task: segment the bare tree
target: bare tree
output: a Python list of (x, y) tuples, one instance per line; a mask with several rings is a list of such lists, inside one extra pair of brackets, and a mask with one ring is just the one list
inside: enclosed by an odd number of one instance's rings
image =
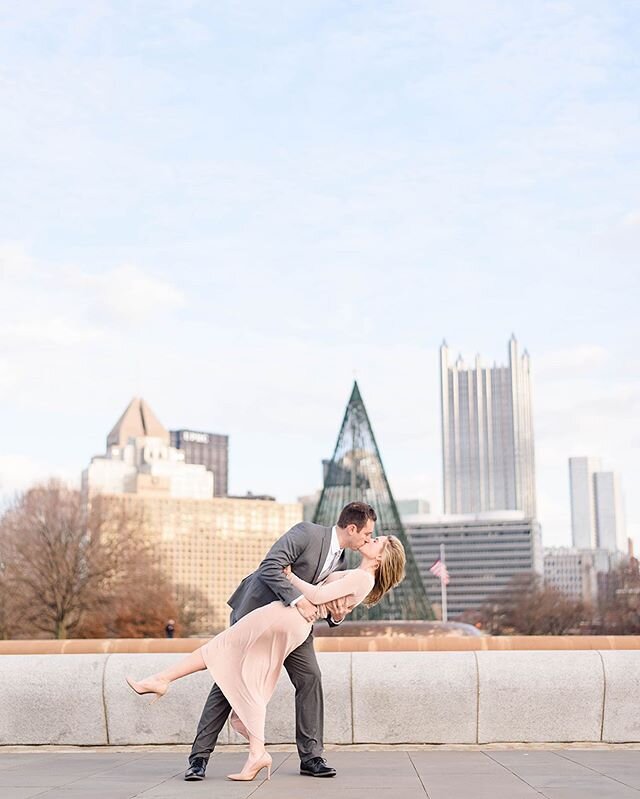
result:
[(182, 636), (199, 635), (208, 637), (220, 631), (224, 628), (211, 629), (210, 624), (207, 620), (212, 616), (211, 604), (205, 594), (199, 589), (182, 585), (176, 586), (179, 609), (176, 617), (179, 621), (179, 631)]
[(104, 497), (96, 497), (87, 505), (79, 493), (54, 480), (45, 485), (35, 487), (18, 497), (0, 521), (0, 635), (16, 637), (123, 637), (162, 636), (168, 618), (181, 619), (181, 609), (170, 581), (162, 572), (152, 549), (142, 533), (144, 522), (142, 516), (124, 505)]
[(527, 573), (513, 578), (504, 590), (489, 598), (478, 612), (473, 621), (479, 621), (483, 629), (494, 635), (507, 634), (536, 635), (560, 635), (578, 631), (581, 624), (588, 623), (591, 617), (591, 610), (581, 602), (573, 600), (554, 588), (544, 585), (540, 577), (532, 573)]
[(640, 570), (637, 558), (629, 558), (617, 568), (602, 576), (600, 582), (600, 592), (599, 617), (596, 630), (604, 634), (640, 634)]
[(8, 572), (7, 579), (15, 598), (23, 628), (37, 634), (65, 639), (77, 626), (84, 612), (100, 599), (100, 587), (110, 571), (108, 561), (100, 550), (98, 538), (87, 524), (79, 494), (56, 481), (52, 481), (45, 485), (34, 487), (16, 499), (13, 505), (4, 515), (0, 524), (0, 533)]
[[(87, 611), (76, 633), (80, 637), (163, 637), (167, 619), (182, 619), (182, 613), (171, 582), (161, 569), (148, 542), (135, 530), (116, 546), (112, 546), (110, 555), (114, 567), (103, 589), (103, 598), (100, 606)], [(116, 524), (118, 537), (122, 535), (123, 519)], [(114, 536), (112, 531), (107, 538)], [(177, 627), (182, 627), (179, 620)]]
[(2, 541), (0, 536), (0, 640), (15, 638), (19, 634), (20, 628), (20, 613), (14, 588), (11, 583), (11, 573), (10, 564), (7, 558), (7, 554), (2, 545)]
[(134, 511), (119, 499), (98, 496), (92, 499), (91, 514), (93, 529), (99, 528), (103, 548), (107, 548), (114, 567), (108, 581), (108, 589), (99, 609), (88, 614), (78, 633), (83, 637), (163, 637), (168, 619), (176, 620), (175, 628), (178, 634), (186, 635), (201, 629), (201, 618), (211, 613), (209, 602), (200, 591), (185, 590), (183, 586), (173, 584), (161, 567), (154, 546), (143, 533), (149, 526), (143, 510)]

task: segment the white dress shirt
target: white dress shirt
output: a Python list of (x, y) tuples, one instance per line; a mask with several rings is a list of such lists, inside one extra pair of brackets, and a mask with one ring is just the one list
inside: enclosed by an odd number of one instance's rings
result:
[[(335, 568), (337, 566), (343, 551), (339, 543), (336, 526), (334, 525), (332, 529), (331, 541), (328, 553), (318, 578), (318, 583), (325, 579)], [(298, 603), (302, 597), (302, 594), (289, 604), (294, 605)]]
[(322, 569), (318, 578), (318, 582), (320, 582), (326, 578), (336, 567), (343, 552), (343, 550), (340, 546), (337, 534), (337, 529), (335, 524), (332, 529), (332, 533), (330, 547)]

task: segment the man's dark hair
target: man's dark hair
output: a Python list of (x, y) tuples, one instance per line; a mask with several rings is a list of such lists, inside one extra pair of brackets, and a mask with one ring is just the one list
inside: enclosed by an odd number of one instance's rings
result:
[(366, 524), (369, 519), (376, 521), (377, 517), (376, 513), (373, 507), (363, 502), (351, 502), (344, 507), (341, 512), (337, 524), (338, 527), (345, 528), (351, 524), (355, 524), (358, 530), (362, 529)]

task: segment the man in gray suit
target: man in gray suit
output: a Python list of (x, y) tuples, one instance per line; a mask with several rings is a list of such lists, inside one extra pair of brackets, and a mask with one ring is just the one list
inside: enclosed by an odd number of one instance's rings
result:
[[(346, 567), (344, 549), (358, 550), (371, 540), (376, 514), (371, 506), (361, 502), (353, 502), (344, 507), (334, 528), (303, 522), (295, 525), (274, 544), (256, 571), (245, 578), (227, 602), (232, 608), (231, 625), (255, 609), (277, 600), (288, 606), (293, 604), (306, 621), (312, 622), (317, 619), (317, 607), (300, 594), (284, 576), (283, 569), (291, 564), (295, 574), (305, 581), (317, 584), (334, 571)], [(286, 658), (284, 665), (295, 688), (296, 726), (296, 741), (301, 763), (299, 773), (316, 777), (333, 777), (336, 773), (323, 758), (323, 723), (324, 717), (322, 684), (311, 632), (307, 640)], [(202, 780), (219, 734), (231, 711), (231, 706), (215, 683), (204, 706), (190, 755), (185, 780)], [(346, 612), (346, 598), (329, 604), (328, 622), (332, 627), (341, 622)]]

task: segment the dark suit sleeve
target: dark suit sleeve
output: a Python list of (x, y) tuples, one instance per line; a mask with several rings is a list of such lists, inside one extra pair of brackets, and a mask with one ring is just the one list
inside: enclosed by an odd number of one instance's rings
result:
[(310, 531), (306, 525), (298, 524), (285, 533), (271, 548), (257, 569), (256, 574), (285, 605), (290, 605), (292, 601), (299, 597), (301, 592), (294, 588), (284, 574), (283, 570), (286, 566), (295, 564), (296, 560), (309, 544)]

